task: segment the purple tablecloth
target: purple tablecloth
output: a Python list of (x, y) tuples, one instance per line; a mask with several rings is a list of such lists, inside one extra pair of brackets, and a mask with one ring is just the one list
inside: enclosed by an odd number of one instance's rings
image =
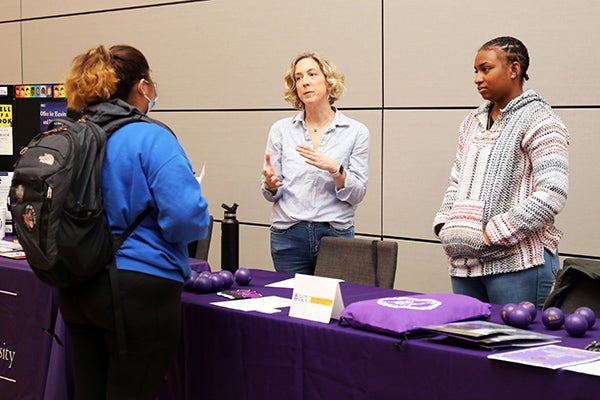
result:
[[(0, 399), (13, 400), (67, 400), (73, 397), (70, 360), (70, 347), (65, 325), (57, 306), (56, 291), (39, 281), (33, 273), (25, 260), (16, 260), (0, 257)], [(197, 271), (211, 270), (205, 260), (190, 259), (190, 266)], [(43, 330), (52, 328), (57, 336), (63, 343), (63, 347)]]
[[(224, 299), (214, 294), (201, 295), (183, 293), (183, 337), (177, 358), (171, 366), (159, 399), (166, 400), (229, 399), (233, 400), (306, 399), (464, 399), (499, 398), (530, 399), (546, 398), (591, 399), (597, 397), (593, 389), (599, 384), (600, 378), (566, 371), (545, 369), (486, 359), (490, 351), (455, 347), (421, 339), (411, 339), (399, 347), (399, 338), (339, 326), (336, 321), (324, 324), (289, 317), (287, 308), (276, 314), (234, 311), (209, 304)], [(0, 355), (0, 399), (68, 399), (73, 395), (70, 381), (69, 346), (62, 320), (56, 308), (55, 292), (37, 280), (24, 261), (1, 259), (0, 264)], [(406, 294), (400, 291), (342, 283), (341, 288), (345, 304), (361, 300)], [(292, 276), (254, 269), (251, 287), (266, 295), (291, 296), (291, 289), (265, 288), (266, 284)], [(596, 327), (582, 338), (570, 338), (563, 330), (552, 332), (546, 331), (538, 317), (531, 330), (562, 335), (562, 345), (580, 348), (600, 336), (600, 329)], [(41, 330), (54, 322), (55, 330), (65, 343), (63, 348)], [(493, 306), (492, 322), (500, 322), (498, 306)], [(192, 261), (193, 269), (203, 268)]]
[[(558, 371), (486, 359), (490, 351), (445, 345), (426, 339), (410, 339), (401, 346), (399, 338), (340, 326), (334, 320), (326, 324), (288, 317), (289, 307), (276, 314), (234, 311), (209, 304), (224, 299), (214, 294), (201, 295), (185, 293), (183, 306), (183, 338), (179, 353), (168, 374), (160, 399), (194, 400), (198, 399), (243, 400), (283, 399), (287, 400), (374, 399), (535, 399), (550, 398), (589, 399), (598, 397), (590, 388), (600, 384), (598, 377), (565, 371)], [(403, 295), (407, 292), (342, 283), (341, 289), (345, 304), (372, 298)], [(266, 288), (265, 284), (291, 277), (287, 275), (254, 269), (251, 287), (265, 294), (291, 298), (292, 289)], [(597, 327), (582, 338), (568, 337), (563, 330), (556, 332), (548, 332), (538, 318), (530, 329), (564, 336), (561, 345), (582, 348), (600, 333)], [(500, 322), (498, 306), (493, 306), (492, 322)]]
[(46, 381), (46, 373), (51, 354), (52, 338), (45, 333), (42, 328), (51, 328), (57, 312), (54, 291), (36, 279), (27, 267), (23, 267), (24, 262), (10, 259), (1, 259), (2, 266), (0, 270), (0, 399), (43, 399)]

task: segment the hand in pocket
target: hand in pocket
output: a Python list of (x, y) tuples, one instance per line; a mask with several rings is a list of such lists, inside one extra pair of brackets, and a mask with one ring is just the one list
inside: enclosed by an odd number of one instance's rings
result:
[(439, 237), (447, 255), (451, 257), (460, 257), (475, 258), (479, 257), (482, 250), (489, 246), (484, 240), (483, 229), (483, 202), (472, 200), (463, 200), (455, 203), (445, 224), (439, 233)]

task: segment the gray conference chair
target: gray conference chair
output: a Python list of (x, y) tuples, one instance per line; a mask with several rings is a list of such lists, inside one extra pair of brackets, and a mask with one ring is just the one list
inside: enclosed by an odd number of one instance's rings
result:
[(314, 275), (342, 279), (347, 282), (389, 288), (393, 289), (397, 265), (398, 244), (394, 241), (373, 240), (369, 239), (322, 237)]
[(208, 260), (210, 246), (213, 227), (213, 217), (211, 214), (206, 238), (188, 244), (189, 257), (205, 260)]

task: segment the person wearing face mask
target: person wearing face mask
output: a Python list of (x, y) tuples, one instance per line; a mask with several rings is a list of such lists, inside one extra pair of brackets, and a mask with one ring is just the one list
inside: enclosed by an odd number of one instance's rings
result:
[(365, 125), (346, 116), (333, 106), (345, 90), (344, 77), (329, 60), (317, 53), (307, 52), (295, 56), (285, 76), (285, 99), (300, 111), (294, 116), (277, 121), (271, 128), (268, 138), (261, 180), (261, 191), (266, 200), (273, 203), (271, 218), (271, 253), (275, 270), (292, 273), (313, 274), (319, 249), (320, 239), (325, 236), (354, 238), (354, 222), (355, 210), (364, 197), (367, 189), (370, 140), (369, 131)]
[[(146, 209), (149, 213), (120, 247), (115, 256), (122, 310), (124, 319), (127, 355), (118, 354), (114, 310), (108, 270), (88, 282), (73, 288), (59, 289), (58, 295), (60, 311), (67, 326), (71, 342), (75, 399), (154, 399), (180, 339), (181, 317), (181, 296), (183, 284), (191, 274), (186, 243), (206, 237), (210, 220), (207, 204), (188, 158), (172, 132), (163, 124), (151, 118), (126, 124), (114, 131), (108, 139), (102, 170), (102, 193), (106, 219), (114, 234), (120, 235)], [(115, 119), (137, 115), (143, 117), (154, 105), (159, 95), (148, 62), (140, 51), (128, 45), (118, 45), (108, 48), (101, 45), (75, 57), (65, 80), (67, 103), (69, 108), (102, 126)]]
[(433, 226), (448, 257), (453, 292), (471, 296), (486, 302), (501, 304), (529, 301), (541, 309), (553, 285), (555, 273), (559, 268), (558, 244), (562, 234), (554, 225), (555, 217), (565, 205), (568, 187), (568, 149), (570, 137), (566, 127), (544, 99), (531, 89), (524, 90), (523, 85), (528, 78), (529, 56), (526, 46), (514, 37), (498, 37), (484, 44), (475, 57), (475, 85), (485, 102), (465, 118), (460, 126), (458, 148), (443, 202), (434, 220)]

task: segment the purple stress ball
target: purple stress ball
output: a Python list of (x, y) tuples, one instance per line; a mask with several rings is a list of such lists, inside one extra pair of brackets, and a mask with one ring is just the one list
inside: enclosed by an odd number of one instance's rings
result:
[(551, 330), (556, 330), (560, 329), (563, 325), (565, 320), (565, 316), (563, 312), (560, 308), (554, 307), (550, 307), (543, 311), (542, 316), (542, 321), (545, 327)]
[(197, 278), (194, 281), (193, 288), (194, 286), (194, 291), (200, 294), (202, 294), (209, 293), (212, 289), (212, 284), (211, 280), (208, 276), (200, 274), (199, 274)]
[(194, 281), (197, 277), (198, 276), (198, 272), (193, 270), (191, 270), (191, 274), (189, 279), (185, 282), (184, 286), (184, 290), (187, 291), (193, 291), (193, 285)]
[(209, 271), (203, 271), (198, 274), (204, 276), (208, 278), (213, 274)]
[(508, 313), (508, 325), (518, 328), (523, 329), (527, 328), (531, 321), (531, 315), (528, 309), (524, 307), (518, 305)]
[(504, 305), (501, 310), (501, 317), (504, 323), (507, 324), (508, 324), (508, 315), (516, 306), (516, 304), (512, 303), (508, 303)]
[(576, 337), (580, 337), (584, 335), (587, 331), (588, 327), (588, 321), (583, 315), (574, 313), (569, 315), (565, 319), (565, 324), (564, 322), (565, 329), (571, 336)]
[(218, 273), (214, 273), (210, 276), (211, 285), (211, 289), (213, 292), (217, 292), (222, 291), (225, 285), (225, 279)]
[(236, 283), (241, 286), (245, 286), (249, 284), (252, 278), (250, 270), (242, 267), (237, 270), (236, 271), (234, 275)]
[(229, 288), (233, 285), (234, 281), (234, 277), (233, 275), (230, 271), (226, 270), (222, 270), (217, 273), (223, 277), (224, 281), (224, 289), (228, 289)]
[(596, 321), (596, 317), (595, 313), (591, 308), (584, 306), (580, 307), (578, 307), (574, 312), (574, 313), (579, 314), (585, 317), (588, 323), (588, 329), (591, 329), (594, 325)]
[(518, 305), (524, 307), (530, 312), (531, 317), (531, 321), (532, 323), (535, 319), (537, 315), (537, 309), (535, 305), (532, 302), (528, 301), (523, 301), (518, 304)]

